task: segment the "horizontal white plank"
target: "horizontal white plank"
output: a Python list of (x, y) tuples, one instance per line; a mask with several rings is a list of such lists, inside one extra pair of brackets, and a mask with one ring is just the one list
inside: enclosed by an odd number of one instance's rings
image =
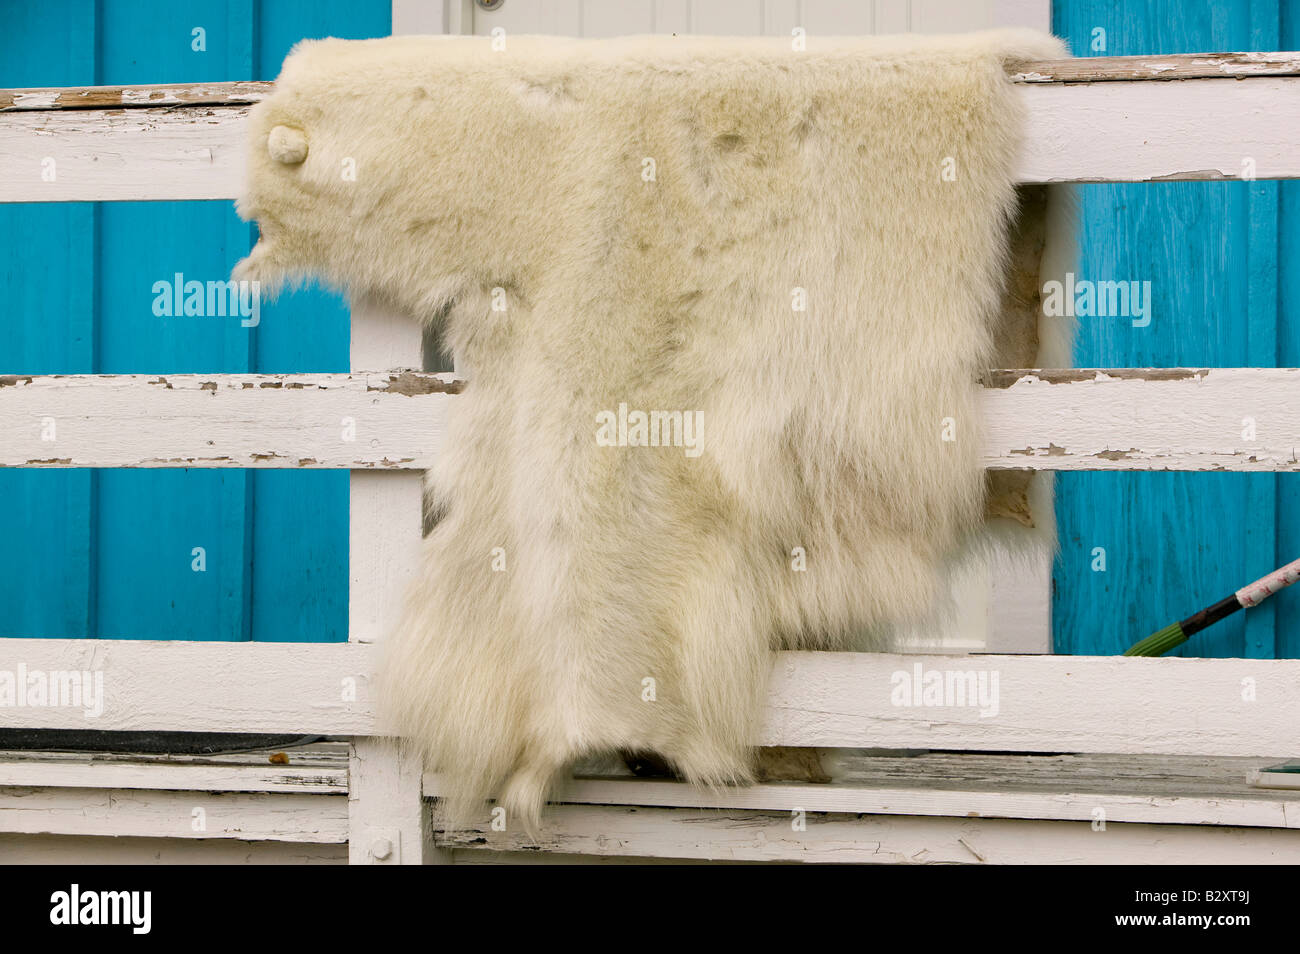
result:
[[(228, 81), (216, 83), (73, 87), (20, 88), (0, 90), (0, 112), (74, 110), (115, 110), (180, 106), (225, 106), (254, 104), (270, 95), (274, 84), (267, 81)], [(1026, 81), (1040, 82), (1061, 68), (1063, 62), (1031, 64), (1036, 68), (1028, 71)]]
[[(1300, 660), (1022, 656), (935, 656), (799, 652), (777, 654), (757, 745), (1044, 752), (1097, 752), (1296, 757), (1295, 712), (1300, 711)], [(92, 719), (82, 706), (0, 707), (0, 727), (126, 730), (382, 735), (369, 693), (375, 657), (374, 645), (175, 642), (124, 640), (0, 639), (0, 671), (102, 671), (104, 692), (102, 712)], [(978, 706), (894, 705), (896, 673), (911, 674), (917, 666), (930, 670), (997, 674), (997, 713), (984, 716)], [(1248, 681), (1256, 701), (1242, 699)]]
[(830, 863), (957, 864), (1300, 864), (1300, 830), (1111, 823), (1101, 832), (1082, 822), (896, 815), (807, 814), (805, 830), (796, 830), (791, 813), (709, 809), (560, 805), (547, 810), (540, 835), (535, 839), (520, 831), (442, 830), (435, 810), (435, 842), (442, 847), (475, 851), (486, 849), (607, 856), (617, 855), (734, 861), (792, 861)]
[[(1165, 54), (1118, 57), (1085, 57), (1017, 63), (1007, 75), (1012, 82), (1031, 84), (1096, 82), (1140, 80), (1179, 80), (1201, 78), (1235, 78), (1300, 75), (1300, 52), (1247, 51), (1242, 52)], [(140, 108), (193, 105), (236, 105), (257, 103), (271, 94), (275, 85), (267, 81), (228, 81), (224, 82), (109, 86), (0, 89), (0, 112)]]
[[(757, 741), (762, 745), (872, 747), (998, 751), (1142, 753), (1293, 757), (1298, 746), (1295, 713), (1300, 711), (1300, 660), (1209, 659), (1041, 656), (932, 656), (824, 653), (784, 653), (774, 667), (764, 722)], [(986, 715), (975, 705), (896, 705), (893, 689), (919, 671), (984, 673), (988, 686), (996, 676), (998, 689), (996, 714)]]
[(38, 671), (89, 672), (103, 674), (102, 713), (90, 715), (87, 705), (0, 707), (0, 727), (96, 730), (277, 733), (333, 735), (368, 735), (376, 732), (370, 688), (373, 666), (372, 646), (346, 643), (182, 642), (178, 641), (0, 638), (0, 674)]
[[(1251, 51), (1247, 52), (1202, 53), (1070, 58), (1018, 64), (1008, 75), (1012, 82), (1030, 84), (1100, 82), (1123, 80), (1179, 80), (1201, 78), (1284, 76), (1300, 74), (1300, 52)], [(253, 104), (269, 96), (275, 84), (265, 81), (228, 81), (213, 83), (164, 84), (115, 86), (23, 88), (0, 90), (0, 112), (139, 108), (207, 105), (216, 106)]]
[(245, 123), (250, 106), (204, 106), (157, 109), (24, 111), (0, 114), (0, 202), (33, 202), (233, 199), (242, 190), (245, 164)]
[(270, 865), (347, 864), (347, 848), (346, 844), (316, 844), (297, 842), (265, 841), (256, 842), (233, 839), (172, 839), (152, 837), (109, 837), (97, 836), (0, 834), (0, 855), (8, 865), (67, 865), (81, 867), (92, 865), (176, 865), (180, 864), (233, 865)]
[(441, 445), (446, 400), (459, 386), (447, 374), (383, 373), (364, 374), (250, 375), (159, 375), (0, 377), (0, 466), (49, 467), (168, 467), (427, 469)]
[[(1106, 822), (1126, 822), (1288, 828), (1300, 828), (1300, 791), (1265, 791), (1251, 788), (1246, 776), (1275, 760), (1142, 755), (1134, 756), (1061, 755), (1041, 756), (936, 753), (911, 757), (860, 757), (855, 761), (868, 769), (851, 772), (834, 784), (772, 783), (710, 791), (673, 781), (632, 778), (570, 780), (554, 799), (569, 804), (634, 805), (713, 809), (1022, 818), (1092, 822), (1100, 809)], [(435, 798), (441, 791), (440, 778), (431, 774), (425, 778), (424, 795)]]
[(1300, 77), (1237, 80), (1199, 79), (1174, 82), (1110, 82), (1087, 84), (1046, 84), (1020, 87), (1028, 113), (1026, 134), (1017, 172), (1023, 183), (1182, 180), (1284, 179), (1300, 177)]
[[(0, 786), (189, 790), (215, 792), (293, 792), (313, 794), (346, 794), (348, 787), (348, 763), (345, 751), (340, 758), (327, 751), (323, 756), (316, 745), (289, 749), (242, 753), (238, 757), (188, 756), (47, 751), (0, 751)], [(270, 761), (274, 754), (290, 760), (280, 765)], [(324, 743), (320, 746), (340, 746), (336, 743)]]
[[(0, 377), (0, 467), (180, 467), (425, 469), (440, 451), (451, 394), (462, 385), (447, 374), (405, 372), (394, 374), (92, 376)], [(985, 427), (983, 461), (991, 469), (1087, 470), (1300, 471), (1300, 369), (1114, 369), (990, 372), (982, 397)]]
[[(1300, 51), (1250, 51), (1244, 52), (1167, 54), (1103, 57), (1076, 57), (1047, 61), (1036, 61), (1017, 66), (1009, 76), (1014, 83), (1088, 83), (1139, 80), (1162, 81), (1225, 77), (1287, 76), (1300, 74)], [(197, 89), (186, 95), (205, 95)]]
[[(1247, 172), (1258, 178), (1300, 177), (1300, 76), (1224, 77), (1167, 82), (1141, 80), (1087, 83), (1025, 83), (1018, 86), (1029, 117), (1016, 175), (1023, 182), (1237, 179)], [(244, 154), (243, 131), (249, 105), (244, 104), (118, 109), (23, 109), (0, 114), (0, 202), (233, 198), (242, 190)]]
[(347, 799), (333, 795), (309, 794), (264, 794), (94, 789), (1, 787), (0, 792), (0, 833), (7, 833), (198, 839), (218, 838), (257, 841), (269, 840), (314, 843), (342, 843), (347, 841)]
[(1114, 369), (1106, 371), (995, 372), (985, 378), (993, 386), (985, 390), (985, 465), (993, 469), (1023, 467), (1046, 470), (1300, 471), (1300, 369)]

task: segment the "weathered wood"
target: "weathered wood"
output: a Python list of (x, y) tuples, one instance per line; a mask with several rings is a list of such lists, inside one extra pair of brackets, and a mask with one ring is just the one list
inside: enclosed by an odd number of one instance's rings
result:
[[(408, 585), (418, 571), (422, 538), (422, 472), (409, 470), (399, 473), (353, 473), (350, 478), (349, 595), (349, 640), (375, 642), (398, 624)], [(350, 365), (355, 369), (387, 368), (420, 369), (422, 357), (421, 326), (415, 321), (376, 302), (354, 297), (351, 303)], [(445, 374), (423, 374), (406, 369), (390, 377), (397, 383), (388, 386), (415, 398), (431, 386), (455, 394), (464, 384)], [(437, 447), (430, 447), (427, 454), (415, 456), (428, 462), (437, 452)], [(437, 430), (441, 433), (444, 406), (439, 406)], [(370, 435), (372, 440), (384, 440), (377, 431)]]
[[(334, 468), (413, 471), (399, 493), (401, 509), (419, 511), (418, 470), (428, 468), (441, 448), (449, 400), (464, 384), (446, 373), (380, 373), (293, 375), (83, 375), (0, 377), (0, 467), (173, 467)], [(1084, 369), (1060, 371), (993, 371), (984, 376), (982, 459), (990, 469), (1085, 470), (1300, 471), (1300, 369)], [(382, 631), (394, 601), (381, 593), (369, 599), (383, 604), (367, 615), (370, 630)], [(359, 523), (368, 534), (381, 526), (396, 533), (406, 526), (406, 515), (391, 524), (376, 510)], [(409, 566), (418, 543), (418, 521), (408, 528), (403, 558)], [(395, 593), (403, 583), (397, 574), (384, 574)], [(394, 538), (375, 543), (393, 554)], [(55, 439), (43, 441), (53, 420)]]
[(993, 470), (1023, 466), (1044, 470), (1300, 471), (1300, 369), (1204, 369), (1174, 368), (1047, 371), (995, 371), (985, 375), (984, 410), (984, 463)]
[(1103, 57), (1083, 57), (1026, 63), (1013, 66), (1008, 76), (1013, 82), (1035, 84), (1063, 84), (1122, 81), (1161, 81), (1215, 78), (1243, 79), (1248, 77), (1300, 75), (1300, 52), (1269, 52), (1196, 53)]
[(805, 830), (796, 830), (793, 813), (713, 809), (560, 805), (550, 808), (536, 840), (519, 831), (446, 830), (434, 810), (435, 843), (452, 849), (485, 849), (612, 856), (666, 857), (723, 861), (794, 861), (830, 863), (1085, 864), (1202, 864), (1210, 857), (1218, 864), (1300, 864), (1300, 831), (1189, 825), (1109, 824), (1101, 831), (1084, 822), (896, 815), (805, 814)]
[(1300, 77), (1265, 77), (1246, 80), (1190, 79), (1180, 82), (1119, 81), (1084, 84), (1027, 84), (1020, 88), (1027, 113), (1025, 138), (1016, 168), (1019, 180), (1026, 183), (1184, 181), (1297, 178), (1300, 174)]
[(187, 200), (234, 199), (243, 189), (245, 160), (245, 124), (249, 106), (204, 106), (163, 109), (25, 111), (0, 116), (0, 202)]
[[(355, 644), (380, 641), (399, 623), (408, 586), (420, 566), (422, 535), (422, 472), (351, 473), (349, 491), (349, 640)], [(449, 855), (434, 848), (422, 794), (422, 765), (383, 738), (354, 739), (350, 759), (349, 820), (349, 860), (351, 864), (416, 865), (451, 861)], [(364, 297), (354, 296), (351, 302), (350, 366), (356, 371), (371, 368), (420, 369), (423, 351), (420, 327), (405, 316)], [(426, 377), (406, 374), (397, 377), (421, 383)]]
[(267, 840), (316, 843), (341, 843), (347, 841), (347, 800), (336, 795), (307, 794), (215, 793), (187, 791), (158, 791), (102, 789), (0, 787), (0, 833), (159, 837), (191, 839), (232, 838), (251, 841)]
[[(1083, 83), (1038, 81), (1027, 67), (1021, 89), (1027, 113), (1027, 131), (1016, 173), (1022, 182), (1138, 181), (1300, 177), (1300, 77), (1284, 73), (1282, 65), (1257, 65), (1266, 75), (1227, 74), (1218, 78), (1189, 78), (1175, 83), (1133, 79)], [(0, 117), (0, 202), (230, 199), (242, 190), (244, 174), (243, 124), (249, 108), (245, 103), (102, 109), (68, 109), (50, 105), (56, 100), (94, 97), (73, 91), (20, 91), (20, 101), (45, 106), (18, 109)], [(1149, 69), (1149, 59), (1138, 58), (1131, 70)], [(211, 83), (198, 98), (213, 98)], [(258, 92), (245, 89), (238, 95), (246, 100)], [(131, 95), (148, 102), (141, 88)]]
[[(695, 808), (982, 817), (1284, 828), (1300, 828), (1300, 791), (1270, 790), (1250, 787), (1249, 773), (1276, 760), (1223, 757), (1076, 755), (1046, 756), (987, 755), (980, 753), (936, 753), (909, 757), (842, 757), (848, 769), (836, 784), (774, 783), (709, 791), (672, 781), (648, 781), (632, 778), (579, 778), (566, 783), (554, 800), (562, 803)], [(440, 792), (440, 778), (426, 775), (425, 793), (432, 798)]]
[(435, 849), (432, 839), (431, 819), (423, 798), (421, 766), (388, 739), (361, 738), (354, 741), (351, 762), (351, 785), (349, 791), (349, 860), (351, 864), (415, 865), (450, 862), (448, 855)]
[[(754, 743), (772, 745), (1032, 752), (1093, 752), (1296, 757), (1295, 712), (1300, 711), (1300, 660), (1020, 656), (955, 656), (790, 652), (776, 654), (762, 722)], [(377, 647), (366, 644), (223, 643), (0, 638), (0, 671), (102, 671), (104, 696), (102, 713), (89, 719), (82, 706), (0, 706), (0, 727), (26, 728), (292, 733), (355, 736), (383, 736), (370, 692)], [(995, 717), (972, 705), (896, 705), (894, 689), (920, 666), (922, 672), (986, 673), (999, 681)]]
[[(1227, 52), (1140, 56), (1072, 58), (1012, 64), (1007, 75), (1013, 82), (1031, 84), (1211, 78), (1235, 78), (1300, 75), (1300, 52)], [(84, 109), (122, 109), (182, 106), (238, 106), (254, 104), (269, 96), (275, 84), (268, 81), (231, 81), (218, 83), (0, 89), (0, 112)]]
[[(1144, 753), (1291, 757), (1297, 745), (1293, 712), (1300, 712), (1300, 660), (1277, 660), (1035, 656), (930, 656), (822, 653), (783, 653), (776, 657), (759, 745), (874, 747), (1000, 751)], [(988, 686), (996, 677), (998, 697), (995, 714), (982, 714), (978, 705), (899, 705), (895, 689), (919, 672), (924, 681), (930, 673), (983, 673)]]
[(356, 735), (377, 733), (370, 688), (374, 664), (370, 646), (346, 643), (186, 642), (130, 640), (0, 638), (0, 675), (25, 673), (53, 671), (103, 673), (103, 711), (91, 717), (84, 705), (0, 705), (0, 727), (37, 728)]
[[(184, 864), (293, 865), (346, 864), (348, 847), (343, 844), (315, 844), (298, 842), (250, 841), (235, 839), (184, 840), (153, 837), (126, 837), (0, 834), (0, 855), (8, 865), (67, 865), (81, 867), (92, 865), (169, 865)], [(475, 858), (485, 857), (484, 853), (476, 853)]]
[[(445, 413), (443, 402), (462, 387), (449, 374), (381, 373), (294, 375), (84, 375), (0, 378), (0, 466), (45, 467), (226, 467), (247, 468), (419, 470), (428, 467), (441, 446)], [(418, 475), (414, 522), (418, 534)]]
[(268, 81), (230, 81), (218, 83), (36, 88), (0, 89), (0, 112), (70, 110), (108, 110), (181, 106), (238, 106), (255, 104), (270, 95), (274, 84)]
[[(217, 755), (193, 755), (185, 756), (124, 753), (44, 751), (0, 751), (0, 786), (188, 790), (208, 792), (289, 792), (327, 794), (347, 793), (348, 787), (347, 745), (339, 743), (323, 744)], [(277, 755), (289, 760), (282, 763), (270, 761)]]

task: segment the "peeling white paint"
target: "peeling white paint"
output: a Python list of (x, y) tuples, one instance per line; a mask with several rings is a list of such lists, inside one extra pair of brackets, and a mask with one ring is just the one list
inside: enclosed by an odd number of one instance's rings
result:
[(828, 814), (808, 818), (808, 832), (792, 832), (789, 812), (617, 806), (552, 805), (537, 837), (516, 831), (493, 832), (486, 825), (466, 830), (447, 830), (435, 808), (435, 843), (454, 850), (457, 863), (477, 852), (519, 852), (511, 860), (550, 853), (755, 862), (942, 864), (976, 864), (969, 845), (976, 844), (988, 864), (1159, 864), (1204, 865), (1209, 858), (1218, 864), (1300, 863), (1300, 834), (1272, 829), (1244, 829), (1206, 825), (1112, 824), (1102, 836), (1078, 821), (910, 815), (872, 815)]
[[(256, 467), (418, 471), (431, 465), (442, 444), (448, 406), (459, 386), (453, 374), (376, 373), (284, 375), (48, 376), (0, 379), (0, 467)], [(1087, 369), (1022, 374), (1014, 381), (1003, 380), (1012, 372), (991, 372), (981, 400), (985, 415), (982, 460), (990, 469), (1246, 471), (1297, 471), (1295, 448), (1300, 446), (1300, 369)], [(60, 421), (58, 442), (41, 442), (39, 421), (50, 416)], [(339, 422), (344, 418), (356, 420), (356, 440), (343, 440)], [(1242, 439), (1242, 420), (1254, 420), (1257, 439)], [(418, 513), (418, 491), (411, 491), (412, 505)]]
[(55, 107), (61, 91), (57, 89), (43, 89), (28, 91), (16, 92), (13, 97), (13, 108), (20, 109), (45, 109)]
[(1254, 176), (1259, 179), (1300, 178), (1300, 77), (1240, 79), (1198, 79), (1175, 82), (1134, 80), (1086, 84), (1025, 84), (1021, 89), (1027, 112), (1027, 131), (1018, 165), (1018, 178), (1025, 182), (1079, 182), (1238, 179), (1246, 156), (1254, 160)]
[[(242, 190), (244, 162), (243, 129), (249, 106), (199, 110), (194, 108), (0, 112), (0, 202), (180, 199), (232, 199)], [(58, 148), (58, 178), (53, 182), (41, 181), (41, 159)]]
[[(1021, 86), (1029, 121), (1017, 175), (1024, 182), (1150, 181), (1160, 179), (1233, 179), (1240, 173), (1242, 156), (1254, 158), (1256, 178), (1300, 178), (1300, 77), (1265, 77), (1227, 83), (1227, 77), (1174, 82), (1138, 80), (1090, 83), (1026, 82)], [(182, 199), (232, 199), (242, 190), (244, 122), (248, 105), (88, 110), (21, 111), (0, 113), (0, 201), (56, 201)], [(59, 179), (52, 184), (39, 181), (40, 159), (50, 152), (49, 136), (59, 137)], [(123, 91), (137, 102), (150, 95), (147, 86)], [(33, 91), (30, 95), (50, 97), (52, 91)], [(1042, 75), (1029, 70), (1022, 77), (1037, 79)]]
[[(985, 417), (985, 465), (992, 468), (1013, 466), (1061, 470), (1297, 471), (1295, 448), (1300, 445), (1300, 369), (1220, 369), (1085, 370), (1042, 373), (1059, 379), (1046, 381), (1030, 371), (1006, 386), (985, 388), (982, 398)], [(1243, 439), (1243, 420), (1253, 420), (1255, 439)]]
[[(1300, 828), (1300, 791), (1280, 792), (1267, 799), (1247, 781), (1260, 767), (1277, 763), (1273, 757), (1081, 754), (1023, 756), (974, 752), (934, 752), (905, 758), (873, 756), (845, 750), (836, 756), (838, 783), (829, 786), (777, 782), (709, 791), (678, 782), (608, 777), (608, 770), (566, 782), (554, 801), (578, 804), (846, 813), (940, 815), (1092, 821), (1095, 808), (1104, 808), (1108, 822), (1150, 822), (1168, 824), (1208, 824), (1274, 828)], [(426, 796), (436, 796), (443, 790), (441, 777), (429, 772), (423, 781)]]
[[(413, 388), (410, 375), (373, 373), (300, 375), (59, 375), (0, 379), (0, 467), (247, 467), (409, 470), (418, 482), (419, 472), (430, 465), (441, 447), (447, 403), (457, 386), (453, 375), (418, 375), (420, 388)], [(57, 441), (42, 441), (40, 421), (50, 416), (58, 420)], [(355, 422), (355, 438), (348, 440), (340, 422), (347, 418)]]

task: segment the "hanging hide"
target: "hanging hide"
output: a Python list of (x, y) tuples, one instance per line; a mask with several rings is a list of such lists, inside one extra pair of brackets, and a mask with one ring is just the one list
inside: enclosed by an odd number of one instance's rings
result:
[(1013, 169), (1023, 133), (1020, 100), (1005, 74), (1011, 62), (1064, 56), (1058, 40), (1018, 29), (954, 37), (808, 38), (805, 50), (787, 40), (649, 37), (594, 41), (533, 37), (423, 37), (301, 43), (287, 60), (272, 96), (252, 110), (247, 189), (238, 210), (261, 225), (261, 239), (235, 275), (270, 287), (312, 275), (437, 325), (468, 384), (452, 402), (444, 453), (428, 478), (434, 522), (402, 626), (386, 638), (380, 697), (392, 724), (442, 777), (453, 821), (478, 817), (484, 797), (498, 796), (512, 820), (534, 823), (554, 782), (575, 758), (620, 749), (656, 754), (697, 785), (749, 781), (773, 649), (882, 649), (886, 633), (932, 615), (949, 565), (978, 540), (986, 513), (1051, 534), (1025, 479), (983, 472), (977, 378), (986, 367), (1030, 365), (1044, 347), (1036, 296), (1049, 202), (1032, 189), (1019, 209)]

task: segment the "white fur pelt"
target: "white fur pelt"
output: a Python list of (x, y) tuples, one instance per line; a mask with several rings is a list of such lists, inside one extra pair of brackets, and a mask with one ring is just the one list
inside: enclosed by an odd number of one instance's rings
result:
[[(747, 781), (773, 648), (861, 649), (891, 627), (926, 618), (945, 565), (979, 529), (990, 498), (981, 464), (975, 379), (994, 359), (1017, 194), (1012, 173), (1023, 121), (1006, 62), (1064, 55), (1058, 40), (1026, 30), (949, 37), (811, 38), (800, 52), (788, 40), (644, 37), (599, 42), (511, 36), (499, 50), (485, 37), (303, 42), (287, 60), (273, 95), (252, 111), (248, 187), (239, 211), (260, 223), (261, 239), (235, 275), (271, 286), (312, 274), (430, 322), (439, 321), (467, 387), (453, 402), (444, 454), (429, 477), (437, 515), (403, 625), (387, 639), (381, 696), (395, 727), (443, 777), (453, 821), (477, 815), (486, 796), (501, 798), (513, 822), (535, 822), (554, 781), (575, 758), (621, 748), (658, 753), (691, 782), (714, 785)], [(641, 447), (635, 420), (625, 447), (597, 439), (619, 409), (681, 413), (700, 430)]]

